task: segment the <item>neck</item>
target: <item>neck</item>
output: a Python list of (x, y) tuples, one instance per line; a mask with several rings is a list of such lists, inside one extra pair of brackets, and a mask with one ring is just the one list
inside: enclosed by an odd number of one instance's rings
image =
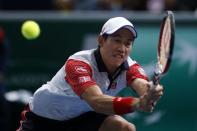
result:
[(119, 66), (115, 66), (109, 62), (111, 61), (107, 60), (109, 59), (105, 57), (102, 53), (101, 51), (101, 56), (103, 61), (108, 73), (111, 74), (112, 74), (116, 71)]

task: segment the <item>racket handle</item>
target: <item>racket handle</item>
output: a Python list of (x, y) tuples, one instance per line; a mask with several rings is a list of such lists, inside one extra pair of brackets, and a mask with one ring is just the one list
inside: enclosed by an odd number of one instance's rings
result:
[(161, 77), (163, 70), (163, 66), (158, 62), (157, 61), (156, 67), (154, 73), (153, 79), (153, 83), (154, 85), (158, 85), (159, 83), (159, 81)]
[(153, 83), (154, 85), (158, 85), (159, 83), (160, 78), (160, 74), (158, 74), (154, 73), (153, 79)]

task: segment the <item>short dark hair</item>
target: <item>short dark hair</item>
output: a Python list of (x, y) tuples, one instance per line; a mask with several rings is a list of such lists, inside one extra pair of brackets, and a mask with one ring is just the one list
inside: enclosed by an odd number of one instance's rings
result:
[(102, 36), (105, 40), (108, 38), (109, 34), (104, 33)]

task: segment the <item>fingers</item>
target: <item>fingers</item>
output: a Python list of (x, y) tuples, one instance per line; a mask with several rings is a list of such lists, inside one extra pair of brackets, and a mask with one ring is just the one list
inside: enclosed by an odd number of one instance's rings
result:
[(163, 86), (159, 85), (158, 85), (150, 91), (154, 92), (152, 93), (157, 92), (162, 92), (163, 90)]
[(153, 103), (152, 105), (153, 101), (149, 99), (149, 97), (147, 93), (144, 94), (144, 95), (140, 97), (140, 106), (139, 110), (146, 112), (152, 112), (154, 108)]
[(153, 99), (155, 99), (157, 101), (160, 99), (163, 94), (163, 86), (159, 85), (155, 88), (156, 89), (152, 91), (152, 95)]
[(150, 81), (150, 83), (149, 81), (147, 85), (149, 89), (147, 90), (151, 90), (154, 91), (155, 89), (155, 91), (159, 90), (157, 91), (163, 90), (163, 86), (159, 84), (155, 85), (154, 86), (153, 81)]
[[(149, 88), (148, 93), (148, 94), (151, 100), (152, 98), (154, 101), (158, 101), (161, 97), (163, 94), (163, 86), (159, 85), (154, 85), (154, 87)], [(150, 82), (150, 86), (153, 86), (151, 84)]]
[(162, 97), (163, 93), (164, 92), (155, 92), (157, 93), (153, 93), (150, 95), (150, 99), (155, 100), (153, 101), (157, 101)]
[(141, 98), (140, 100), (141, 104), (141, 110), (147, 112), (152, 112), (157, 102), (161, 97), (163, 94), (163, 86), (162, 86), (158, 84), (159, 85), (155, 85), (151, 82), (149, 82), (147, 86), (148, 86), (149, 89), (148, 90)]

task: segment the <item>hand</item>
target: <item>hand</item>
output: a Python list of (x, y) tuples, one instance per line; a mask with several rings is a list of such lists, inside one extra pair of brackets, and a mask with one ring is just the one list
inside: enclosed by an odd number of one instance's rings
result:
[(149, 88), (147, 92), (148, 96), (149, 94), (149, 99), (150, 99), (155, 102), (156, 102), (160, 99), (163, 94), (163, 86), (159, 84), (158, 85), (154, 85), (152, 81), (148, 83)]
[(140, 97), (140, 105), (138, 109), (140, 111), (148, 112), (152, 112), (154, 108), (155, 102), (151, 100), (149, 95), (150, 94), (146, 93), (144, 95)]
[(161, 97), (163, 94), (163, 86), (159, 85), (154, 85), (153, 82), (149, 82), (148, 84), (148, 88), (149, 87), (147, 92), (143, 95), (140, 98), (140, 105), (138, 109), (138, 110), (148, 112), (152, 112), (157, 102)]
[(144, 95), (139, 98), (135, 98), (134, 102), (132, 103), (132, 107), (134, 110), (148, 112), (152, 112), (152, 111), (154, 107), (152, 103), (154, 102), (150, 100), (148, 93), (145, 93)]

